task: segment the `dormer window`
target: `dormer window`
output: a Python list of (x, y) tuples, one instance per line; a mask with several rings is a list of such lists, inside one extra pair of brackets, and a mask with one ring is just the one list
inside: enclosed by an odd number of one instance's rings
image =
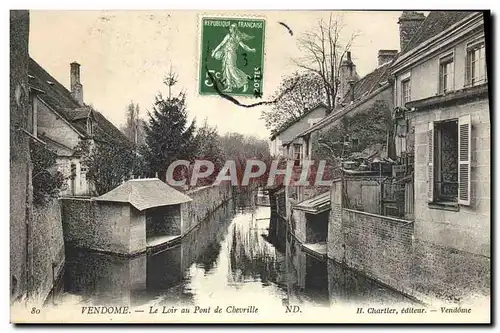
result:
[(87, 132), (89, 136), (93, 136), (94, 133), (93, 132), (94, 127), (92, 119), (90, 117), (88, 118), (87, 119)]

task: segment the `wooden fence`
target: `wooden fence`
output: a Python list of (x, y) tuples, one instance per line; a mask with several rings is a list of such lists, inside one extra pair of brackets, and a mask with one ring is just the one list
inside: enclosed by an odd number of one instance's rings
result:
[(344, 208), (353, 209), (370, 213), (407, 219), (413, 219), (414, 215), (414, 189), (413, 174), (402, 178), (386, 177), (353, 177), (344, 179)]

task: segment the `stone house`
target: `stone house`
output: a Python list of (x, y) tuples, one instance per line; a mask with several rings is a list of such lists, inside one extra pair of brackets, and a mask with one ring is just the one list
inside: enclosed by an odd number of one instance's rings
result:
[(286, 124), (286, 125), (274, 132), (270, 138), (271, 142), (270, 144), (271, 156), (285, 156), (285, 151), (282, 145), (295, 137), (294, 136), (306, 129), (310, 127), (322, 119), (329, 113), (329, 111), (326, 105), (320, 102), (318, 105), (303, 113), (300, 118), (292, 122)]
[(30, 107), (28, 119), (28, 129), (34, 137), (46, 144), (49, 149), (57, 153), (57, 170), (66, 178), (66, 183), (61, 192), (62, 196), (72, 196), (91, 195), (93, 191), (90, 183), (86, 178), (86, 168), (81, 163), (80, 158), (76, 153), (75, 147), (83, 140), (89, 140), (92, 146), (96, 131), (103, 131), (117, 140), (126, 144), (130, 144), (126, 137), (110, 122), (100, 113), (84, 103), (83, 98), (83, 87), (80, 81), (80, 66), (77, 62), (70, 63), (70, 72), (71, 92), (67, 89), (38, 64), (34, 59), (30, 58), (29, 67)]
[[(392, 86), (389, 80), (389, 62), (380, 64), (380, 61), (388, 60), (386, 54), (387, 50), (381, 50), (379, 60), (379, 67), (355, 83), (343, 99), (339, 107), (329, 115), (313, 125), (299, 133), (289, 141), (284, 143), (288, 157), (295, 160), (300, 159), (304, 160), (313, 158), (314, 159), (321, 157), (319, 150), (326, 150), (330, 155), (334, 142), (330, 144), (327, 137), (330, 131), (333, 129), (337, 130), (344, 120), (351, 116), (370, 111), (375, 105), (381, 107), (390, 115), (393, 108)], [(354, 146), (366, 146), (373, 143), (373, 137), (367, 138), (358, 138), (359, 135), (353, 133), (349, 137), (345, 136), (343, 144)], [(387, 139), (384, 137), (380, 143), (387, 144)], [(398, 54), (393, 51), (391, 60)], [(300, 151), (305, 153), (299, 155), (294, 152)], [(348, 131), (355, 132), (354, 130), (346, 129)]]
[[(390, 70), (395, 77), (394, 102), (402, 118), (400, 134), (397, 138), (398, 155), (414, 154), (415, 218), (414, 237), (427, 253), (443, 252), (444, 259), (457, 252), (454, 265), (447, 258), (435, 264), (435, 272), (449, 271), (453, 265), (471, 266), (483, 271), (485, 277), (477, 279), (475, 287), (485, 287), (487, 282), (491, 240), (490, 227), (491, 170), (490, 151), (490, 112), (483, 12), (443, 12), (438, 11), (430, 13), (420, 28), (417, 36), (410, 41)], [(454, 277), (458, 283), (465, 283), (466, 277), (459, 274)]]

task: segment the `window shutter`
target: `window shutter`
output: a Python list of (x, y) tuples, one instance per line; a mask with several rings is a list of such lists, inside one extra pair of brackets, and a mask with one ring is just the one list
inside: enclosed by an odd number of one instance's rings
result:
[(459, 163), (458, 178), (459, 182), (458, 203), (464, 205), (471, 205), (471, 182), (470, 178), (471, 174), (471, 117), (468, 115), (459, 117), (458, 126), (459, 142), (458, 146), (459, 152)]
[(434, 199), (434, 122), (430, 122), (429, 124), (428, 135), (428, 171), (427, 169), (428, 175), (428, 201), (433, 203)]

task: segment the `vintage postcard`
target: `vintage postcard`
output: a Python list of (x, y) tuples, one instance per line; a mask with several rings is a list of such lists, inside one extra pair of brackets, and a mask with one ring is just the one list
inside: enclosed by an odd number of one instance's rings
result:
[(10, 19), (10, 319), (12, 323), (462, 323), (491, 323), (491, 65), (493, 59), (489, 11), (229, 11), (109, 10), (103, 11), (11, 10)]

